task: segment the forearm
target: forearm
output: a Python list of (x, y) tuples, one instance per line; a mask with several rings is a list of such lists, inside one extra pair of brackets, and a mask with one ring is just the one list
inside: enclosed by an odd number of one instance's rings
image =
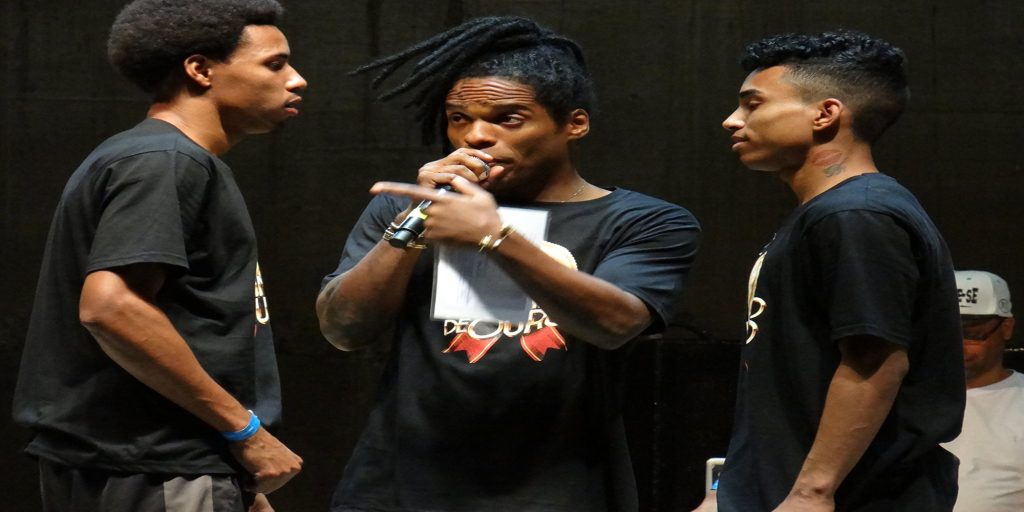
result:
[(405, 298), (408, 284), (416, 261), (422, 251), (417, 249), (397, 249), (382, 241), (376, 245), (362, 260), (351, 269), (328, 283), (317, 298), (316, 308), (321, 332), (330, 343), (340, 350), (354, 350), (372, 343), (394, 320)]
[[(651, 313), (640, 299), (607, 282), (564, 265), (514, 231), (502, 240), (498, 247), (487, 252), (506, 272), (559, 326), (559, 330), (603, 348), (617, 348), (644, 330), (651, 323)], [(428, 241), (473, 247), (500, 234), (502, 223), (495, 200), (489, 193), (462, 177), (456, 176), (449, 183), (458, 194), (440, 193), (434, 189), (398, 183), (380, 182), (374, 185), (370, 192), (405, 196), (414, 201), (431, 200), (425, 235)]]
[(506, 272), (547, 314), (558, 325), (560, 330), (605, 349), (617, 348), (642, 332), (652, 321), (646, 305), (638, 298), (601, 279), (567, 267), (556, 261), (522, 236), (513, 233), (491, 254)]
[[(141, 382), (219, 431), (238, 431), (249, 422), (249, 412), (205, 372), (187, 344), (160, 309), (135, 294), (107, 294), (102, 297), (94, 296), (105, 293), (86, 286), (83, 290), (82, 307), (80, 311), (81, 321), (97, 341), (102, 350), (116, 363)], [(86, 279), (103, 279), (96, 274), (92, 274)]]
[(815, 440), (790, 494), (832, 497), (844, 479), (864, 454), (890, 412), (907, 369), (907, 358), (905, 350), (890, 346), (887, 353), (859, 359), (846, 353), (830, 384), (824, 409)]

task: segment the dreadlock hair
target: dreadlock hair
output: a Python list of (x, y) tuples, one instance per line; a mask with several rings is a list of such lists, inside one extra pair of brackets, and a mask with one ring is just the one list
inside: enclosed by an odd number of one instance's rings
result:
[(875, 142), (889, 126), (893, 124), (905, 109), (910, 94), (903, 66), (905, 58), (903, 52), (889, 43), (860, 32), (841, 30), (814, 35), (794, 34), (775, 35), (747, 46), (740, 65), (748, 72), (779, 65), (786, 67), (786, 76), (798, 89), (804, 101), (816, 101), (830, 97), (841, 100), (849, 106), (853, 114), (852, 130), (855, 136), (869, 143)]
[(215, 60), (226, 60), (239, 45), (246, 25), (277, 25), (284, 8), (275, 0), (136, 0), (123, 8), (112, 25), (107, 43), (108, 59), (118, 71), (145, 92), (153, 94), (157, 100), (167, 99), (173, 91), (174, 81), (183, 61), (191, 55), (200, 54)]
[(531, 87), (539, 104), (543, 106), (556, 122), (566, 122), (570, 113), (578, 107), (590, 111), (595, 101), (592, 82), (587, 71), (582, 50), (576, 42), (539, 26), (532, 20), (521, 17), (484, 17), (473, 19), (410, 47), (396, 54), (376, 60), (360, 67), (349, 74), (357, 74), (378, 71), (370, 86), (375, 89), (401, 66), (414, 59), (419, 58), (407, 77), (400, 84), (381, 93), (378, 97), (382, 102), (417, 88), (407, 106), (416, 109), (415, 119), (420, 123), (424, 143), (431, 144), (439, 134), (444, 141), (447, 123), (444, 113), (445, 97), (459, 79), (478, 77), (500, 77)]

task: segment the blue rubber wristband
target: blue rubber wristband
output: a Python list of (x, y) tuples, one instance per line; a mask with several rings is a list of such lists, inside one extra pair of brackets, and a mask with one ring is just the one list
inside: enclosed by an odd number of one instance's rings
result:
[(261, 423), (257, 415), (251, 410), (249, 409), (250, 417), (249, 423), (241, 430), (232, 432), (222, 432), (221, 434), (228, 442), (236, 442), (245, 440), (256, 434), (260, 427)]

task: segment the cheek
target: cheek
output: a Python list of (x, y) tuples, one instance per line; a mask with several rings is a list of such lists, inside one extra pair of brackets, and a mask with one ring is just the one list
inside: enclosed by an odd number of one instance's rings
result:
[(461, 132), (447, 124), (446, 135), (450, 144), (455, 148), (459, 148), (460, 147), (458, 142), (462, 140)]
[(525, 137), (521, 145), (524, 153), (528, 153), (533, 155), (537, 158), (550, 159), (558, 159), (567, 146), (567, 141), (554, 133), (544, 132), (539, 132)]
[(979, 360), (984, 360), (990, 357), (989, 351), (985, 345), (973, 343), (964, 343), (964, 356), (966, 359)]
[(751, 138), (758, 139), (765, 144), (778, 145), (793, 145), (802, 141), (809, 132), (801, 117), (791, 108), (780, 108), (764, 107), (763, 111), (757, 112), (748, 119), (747, 125), (752, 132)]

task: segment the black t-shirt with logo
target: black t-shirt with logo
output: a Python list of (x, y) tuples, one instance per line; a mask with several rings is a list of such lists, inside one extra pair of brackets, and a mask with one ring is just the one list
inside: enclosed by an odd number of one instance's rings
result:
[(769, 511), (782, 502), (791, 489), (815, 438), (829, 385), (841, 359), (837, 341), (851, 337), (871, 335), (907, 348), (910, 365), (891, 411), (874, 440), (836, 493), (837, 511), (869, 510), (938, 511), (950, 508), (956, 495), (956, 460), (938, 445), (956, 437), (961, 425), (965, 399), (959, 314), (952, 263), (943, 239), (913, 195), (889, 176), (875, 173), (851, 178), (809, 201), (791, 214), (759, 257), (751, 273), (748, 301), (747, 341), (742, 351), (735, 424), (717, 498), (721, 512)]
[(227, 165), (163, 121), (147, 119), (132, 129), (112, 137), (96, 148), (69, 179), (51, 224), (13, 403), (15, 419), (36, 433), (27, 450), (31, 454), (70, 466), (120, 471), (186, 474), (235, 472), (226, 444), (215, 430), (135, 379), (109, 358), (79, 322), (78, 305), (84, 278), (91, 272), (137, 263), (159, 263), (167, 269), (167, 278), (155, 300), (213, 379), (270, 425), (280, 417), (280, 389), (266, 302), (257, 263), (255, 236), (244, 200)]
[[(471, 319), (432, 320), (430, 314), (434, 251), (427, 248), (416, 264), (396, 329), (379, 397), (336, 491), (333, 504), (334, 511), (636, 511), (637, 496), (621, 418), (620, 403), (626, 349), (605, 351), (559, 331), (540, 309), (532, 312), (529, 323), (513, 325), (476, 322)], [(698, 245), (699, 226), (690, 213), (677, 206), (625, 189), (615, 189), (606, 196), (591, 201), (513, 205), (549, 211), (549, 225), (544, 250), (562, 263), (611, 283), (645, 301), (659, 326), (671, 318)], [(373, 199), (349, 237), (338, 269), (323, 282), (352, 268), (380, 240), (382, 232), (408, 202), (382, 196)]]

